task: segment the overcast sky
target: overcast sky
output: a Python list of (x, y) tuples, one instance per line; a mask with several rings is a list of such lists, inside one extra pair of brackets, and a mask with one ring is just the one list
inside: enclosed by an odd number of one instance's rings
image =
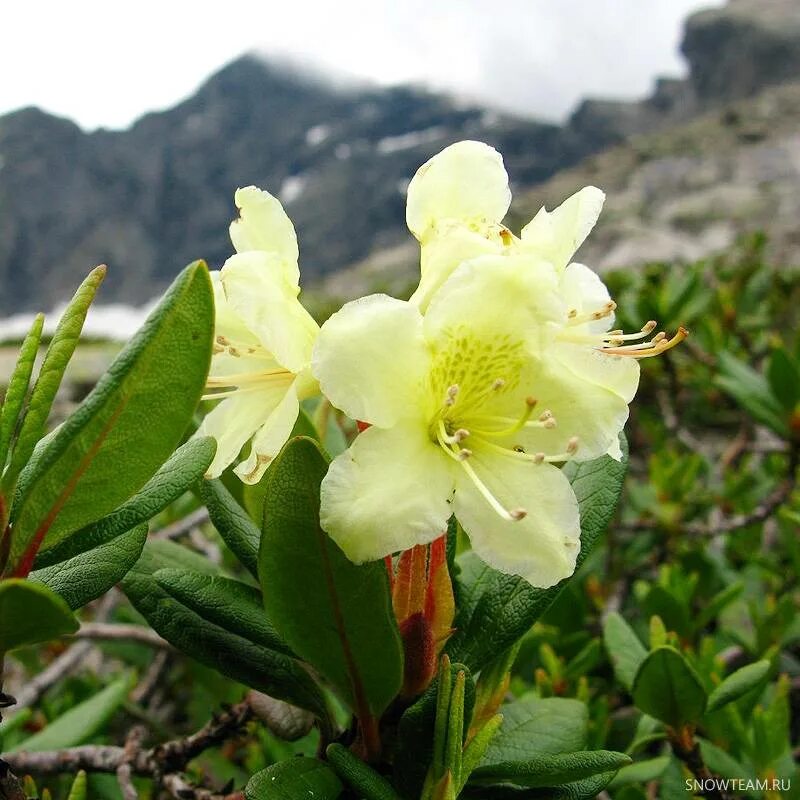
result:
[(348, 75), (388, 84), (410, 80), (453, 91), (510, 110), (556, 118), (565, 115), (583, 95), (637, 97), (647, 93), (656, 74), (683, 74), (685, 68), (677, 50), (683, 18), (697, 8), (724, 4), (719, 0), (354, 0), (236, 0), (232, 4), (143, 0), (130, 3), (90, 0), (1, 3), (0, 8), (0, 113), (31, 104), (74, 119), (85, 127), (125, 127), (144, 112), (168, 107), (189, 95), (216, 69), (247, 50), (275, 57), (288, 57), (338, 75)]

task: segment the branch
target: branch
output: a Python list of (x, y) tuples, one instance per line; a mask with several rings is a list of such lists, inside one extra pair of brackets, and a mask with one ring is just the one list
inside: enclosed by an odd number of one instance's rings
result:
[(131, 774), (158, 779), (181, 770), (193, 759), (209, 748), (216, 746), (237, 735), (254, 714), (248, 699), (215, 716), (202, 728), (192, 735), (163, 743), (147, 750), (141, 750), (131, 753), (131, 749), (116, 746), (90, 745), (51, 751), (10, 753), (5, 756), (6, 762), (11, 769), (21, 774), (52, 775), (62, 773), (73, 773), (82, 769), (88, 772), (117, 773), (121, 766), (127, 764)]
[(159, 539), (168, 539), (173, 540), (182, 537), (209, 520), (209, 512), (205, 507), (201, 507), (187, 515), (187, 516), (153, 533), (152, 536)]
[(70, 635), (74, 638), (89, 640), (120, 640), (145, 644), (158, 649), (171, 650), (172, 646), (154, 631), (139, 625), (132, 624), (96, 623), (83, 623), (78, 631)]

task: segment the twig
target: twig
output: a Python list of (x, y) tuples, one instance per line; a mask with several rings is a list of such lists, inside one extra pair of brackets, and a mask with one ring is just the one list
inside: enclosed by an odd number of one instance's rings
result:
[(44, 670), (29, 681), (17, 694), (15, 709), (21, 709), (32, 705), (38, 701), (40, 697), (69, 673), (82, 662), (93, 647), (92, 642), (83, 641), (72, 645), (59, 656)]
[(244, 800), (244, 795), (241, 791), (231, 794), (222, 794), (194, 786), (188, 783), (178, 774), (171, 774), (164, 777), (162, 781), (162, 786), (175, 798), (179, 800)]
[(131, 765), (140, 750), (144, 738), (145, 732), (141, 726), (134, 726), (129, 733), (124, 748), (124, 753), (123, 758), (116, 770), (116, 774), (119, 787), (124, 800), (138, 800), (138, 793), (132, 782), (132, 769)]
[(678, 759), (683, 762), (692, 774), (705, 788), (704, 796), (713, 800), (736, 800), (732, 796), (718, 786), (722, 785), (715, 774), (709, 770), (702, 757), (699, 745), (692, 732), (685, 729), (678, 732), (673, 730), (667, 735), (673, 752)]
[(174, 540), (189, 533), (196, 528), (208, 521), (209, 517), (208, 511), (204, 506), (192, 512), (182, 519), (168, 525), (152, 534), (153, 538)]
[(181, 770), (193, 759), (207, 749), (218, 745), (238, 734), (253, 715), (249, 702), (244, 701), (216, 716), (195, 733), (187, 737), (166, 742), (147, 750), (140, 750), (130, 758), (125, 748), (117, 746), (89, 745), (59, 750), (35, 752), (18, 752), (7, 754), (5, 758), (12, 770), (22, 774), (52, 775), (62, 773), (73, 773), (82, 769), (88, 772), (116, 773), (120, 765), (127, 762), (130, 766), (132, 774), (158, 779)]
[(78, 631), (70, 635), (76, 639), (99, 640), (119, 640), (144, 644), (158, 649), (169, 650), (173, 647), (155, 632), (143, 626), (132, 624), (95, 623), (83, 623)]
[(131, 697), (131, 701), (140, 705), (147, 705), (170, 662), (170, 657), (169, 652), (165, 650), (161, 650), (156, 655), (142, 679), (132, 692)]

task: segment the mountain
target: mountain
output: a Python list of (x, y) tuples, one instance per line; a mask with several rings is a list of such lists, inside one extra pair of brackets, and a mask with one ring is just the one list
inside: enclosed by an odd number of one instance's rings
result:
[[(687, 79), (659, 79), (651, 96), (637, 103), (588, 99), (563, 126), (507, 115), (415, 87), (341, 88), (250, 56), (238, 59), (209, 79), (194, 96), (170, 110), (145, 116), (127, 130), (85, 132), (71, 122), (28, 107), (0, 119), (0, 313), (51, 306), (66, 297), (90, 267), (104, 261), (111, 266), (103, 301), (144, 302), (161, 290), (184, 264), (200, 256), (218, 267), (231, 250), (227, 235), (235, 187), (254, 183), (280, 195), (298, 229), (304, 281), (339, 289), (364, 266), (376, 279), (413, 260), (404, 225), (405, 185), (418, 165), (447, 144), (466, 137), (485, 140), (502, 151), (516, 187), (518, 214), (556, 191), (560, 171), (574, 167), (570, 180), (586, 179), (616, 189), (625, 176), (639, 175), (641, 195), (675, 198), (676, 188), (701, 173), (714, 149), (714, 132), (691, 152), (681, 150), (679, 130), (705, 119), (724, 119), (730, 102), (753, 102), (769, 94), (771, 105), (763, 120), (783, 119), (781, 87), (800, 73), (800, 22), (796, 0), (733, 0), (727, 7), (696, 13), (687, 22), (682, 48), (690, 67)], [(780, 151), (768, 148), (736, 179), (745, 194), (764, 169), (779, 170)], [(729, 172), (751, 132), (746, 108), (726, 129), (738, 144), (728, 150)], [(661, 134), (673, 143), (669, 162), (642, 155), (642, 149), (667, 146), (635, 143)], [(647, 221), (637, 215), (641, 197), (629, 191), (619, 214), (641, 232)], [(701, 192), (680, 214), (708, 215)], [(612, 253), (625, 255), (625, 225), (613, 235)], [(596, 152), (629, 153), (599, 170)], [(774, 141), (771, 121), (758, 134), (761, 143)], [(770, 202), (765, 202), (758, 218), (770, 222)], [(351, 264), (363, 265), (330, 279)]]

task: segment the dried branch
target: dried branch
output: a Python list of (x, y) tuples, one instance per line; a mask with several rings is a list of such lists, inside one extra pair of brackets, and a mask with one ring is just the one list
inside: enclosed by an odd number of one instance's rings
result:
[(154, 538), (175, 540), (191, 532), (209, 520), (209, 514), (207, 508), (203, 507), (192, 512), (185, 517), (157, 531), (152, 534)]
[(21, 709), (35, 704), (42, 695), (84, 661), (93, 646), (91, 642), (86, 641), (73, 644), (59, 656), (44, 670), (33, 678), (17, 693), (15, 709)]
[(163, 743), (147, 750), (139, 749), (132, 753), (126, 748), (116, 746), (88, 745), (61, 750), (34, 752), (17, 752), (6, 755), (6, 760), (11, 769), (21, 774), (51, 775), (62, 773), (73, 773), (82, 769), (88, 772), (116, 773), (123, 764), (130, 766), (130, 774), (159, 779), (183, 769), (189, 762), (207, 749), (214, 747), (237, 735), (254, 715), (249, 702), (246, 700), (215, 716), (202, 728), (192, 735)]
[(119, 624), (94, 622), (82, 624), (79, 630), (70, 636), (78, 639), (95, 640), (119, 640), (144, 644), (159, 649), (169, 650), (173, 647), (154, 631), (139, 625), (131, 624)]
[(138, 800), (138, 793), (132, 781), (132, 764), (139, 752), (145, 735), (145, 730), (140, 726), (136, 726), (131, 729), (128, 735), (125, 745), (123, 758), (116, 771), (117, 781), (124, 800)]

